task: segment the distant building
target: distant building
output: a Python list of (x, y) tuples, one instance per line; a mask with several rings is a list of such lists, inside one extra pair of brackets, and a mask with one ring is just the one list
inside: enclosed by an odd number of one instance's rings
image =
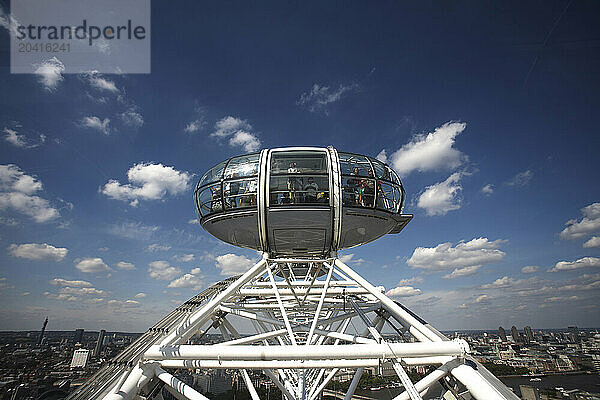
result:
[(521, 398), (524, 400), (540, 400), (540, 394), (538, 389), (529, 385), (520, 385), (519, 388), (521, 392)]
[(83, 343), (83, 341), (84, 329), (77, 329), (75, 330), (74, 343)]
[(48, 318), (47, 316), (44, 322), (40, 333), (38, 339), (37, 344), (38, 346), (42, 344), (43, 339), (45, 331), (48, 322)]
[(580, 341), (580, 335), (579, 330), (577, 326), (569, 326), (568, 329), (573, 339), (574, 343), (579, 343)]
[(521, 342), (519, 333), (518, 332), (516, 326), (512, 326), (511, 330), (511, 334), (514, 342), (516, 343)]
[(501, 339), (502, 342), (507, 342), (507, 338), (505, 330), (500, 326), (499, 329), (499, 335)]
[(530, 326), (525, 326), (524, 329), (525, 336), (527, 343), (533, 342), (534, 341), (534, 337), (532, 329)]
[(102, 351), (104, 338), (105, 338), (106, 332), (105, 330), (101, 330), (99, 333), (96, 346), (94, 352), (94, 357), (98, 357)]
[(87, 365), (90, 355), (90, 354), (89, 350), (85, 349), (78, 349), (74, 351), (74, 352), (70, 368), (85, 368)]

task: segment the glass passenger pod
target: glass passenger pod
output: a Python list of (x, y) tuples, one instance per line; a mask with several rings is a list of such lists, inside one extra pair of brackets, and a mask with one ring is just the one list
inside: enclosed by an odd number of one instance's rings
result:
[(332, 180), (329, 155), (326, 149), (318, 148), (300, 148), (296, 149), (272, 149), (268, 159), (266, 222), (269, 251), (275, 254), (288, 255), (300, 254), (307, 255), (322, 256), (332, 249), (333, 205), (330, 193)]
[(257, 196), (259, 167), (259, 153), (254, 153), (229, 159), (218, 164), (203, 175), (199, 182), (195, 192), (195, 198), (196, 206), (203, 228), (219, 239), (231, 244), (252, 249), (259, 249)]
[(387, 165), (373, 158), (351, 153), (338, 152), (340, 166), (342, 202), (342, 233), (338, 249), (354, 247), (374, 240), (386, 234), (403, 228), (396, 228), (403, 218), (399, 218), (404, 202), (404, 190), (396, 173)]

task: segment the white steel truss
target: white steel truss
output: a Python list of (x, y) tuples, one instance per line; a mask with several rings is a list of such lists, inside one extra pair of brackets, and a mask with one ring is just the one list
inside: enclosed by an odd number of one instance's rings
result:
[[(391, 363), (405, 390), (394, 399), (425, 399), (428, 389), (437, 382), (459, 399), (497, 400), (518, 399), (512, 392), (469, 355), (469, 345), (463, 340), (450, 340), (406, 308), (385, 295), (382, 287), (375, 287), (338, 259), (271, 259), (266, 256), (243, 275), (206, 294), (197, 306), (173, 317), (136, 345), (137, 349), (119, 363), (113, 363), (113, 369), (90, 380), (89, 388), (72, 394), (71, 399), (102, 398), (109, 400), (142, 399), (153, 398), (157, 388), (163, 387), (177, 399), (208, 399), (167, 371), (177, 369), (238, 369), (253, 400), (260, 399), (247, 370), (262, 370), (280, 390), (287, 400), (315, 400), (339, 371), (356, 371), (344, 399), (351, 399), (365, 368), (378, 368), (385, 362)], [(405, 369), (416, 365), (437, 367), (420, 381), (412, 382)], [(222, 341), (215, 344), (196, 344), (212, 327), (221, 333)], [(397, 332), (402, 341), (395, 343), (387, 342), (381, 333), (384, 328)], [(240, 333), (241, 326), (252, 333)]]

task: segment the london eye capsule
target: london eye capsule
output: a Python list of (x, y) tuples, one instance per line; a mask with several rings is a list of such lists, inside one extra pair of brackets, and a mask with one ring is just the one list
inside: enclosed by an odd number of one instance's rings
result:
[(204, 174), (197, 185), (194, 196), (198, 217), (203, 228), (217, 238), (233, 245), (267, 252), (273, 257), (327, 257), (334, 252), (370, 242), (386, 234), (400, 232), (414, 216), (402, 213), (404, 202), (404, 189), (396, 173), (387, 165), (371, 157), (338, 151), (332, 147), (325, 148), (309, 147), (264, 149), (259, 153), (242, 155), (221, 162)]

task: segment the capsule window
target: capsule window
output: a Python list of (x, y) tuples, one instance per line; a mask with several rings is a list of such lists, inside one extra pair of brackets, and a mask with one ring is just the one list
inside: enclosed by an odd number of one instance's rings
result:
[(211, 213), (223, 210), (222, 209), (222, 204), (221, 200), (222, 196), (221, 191), (221, 184), (215, 184), (207, 187), (203, 189), (197, 194), (196, 199), (198, 210), (203, 217)]
[(309, 151), (289, 151), (287, 152), (274, 152), (271, 156), (270, 172), (272, 175), (281, 174), (306, 174), (321, 173), (328, 174), (327, 154), (323, 152)]
[(367, 177), (374, 177), (373, 170), (372, 172), (371, 164), (367, 158), (368, 157), (353, 154), (349, 153), (338, 153), (340, 163), (341, 175), (349, 175)]
[(258, 175), (259, 154), (251, 154), (246, 156), (236, 157), (230, 160), (225, 170), (225, 179), (234, 179), (244, 177)]
[(329, 204), (329, 177), (325, 175), (293, 174), (288, 174), (284, 175), (272, 175), (270, 181), (270, 189), (269, 200), (271, 206), (282, 205), (305, 204)]
[(399, 211), (401, 205), (402, 199), (402, 193), (399, 187), (395, 185), (379, 182), (377, 189), (377, 208), (380, 209), (396, 213)]
[(257, 181), (256, 177), (251, 179), (237, 180), (226, 180), (223, 185), (225, 208), (230, 209), (250, 207), (256, 207), (257, 203), (256, 192), (257, 194)]
[(375, 181), (376, 180), (358, 177), (342, 177), (342, 202), (343, 206), (358, 207), (366, 207), (373, 208), (374, 206), (375, 192)]
[(211, 169), (203, 175), (198, 184), (198, 187), (214, 182), (221, 180), (223, 175), (223, 171), (228, 161), (223, 161)]

